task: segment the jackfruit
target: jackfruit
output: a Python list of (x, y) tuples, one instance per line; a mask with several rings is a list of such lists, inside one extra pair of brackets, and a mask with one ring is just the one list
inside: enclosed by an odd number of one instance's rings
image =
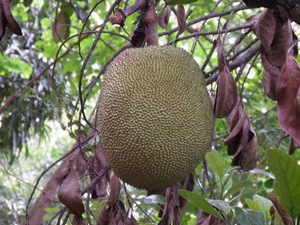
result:
[(115, 174), (125, 182), (139, 189), (156, 190), (172, 186), (181, 181), (191, 173), (203, 159), (210, 145), (213, 132), (213, 114), (210, 99), (207, 91), (203, 74), (198, 65), (191, 55), (181, 48), (152, 46), (144, 48), (133, 48), (125, 50), (115, 57), (108, 67), (104, 78), (100, 92), (97, 117), (100, 140), (104, 155)]

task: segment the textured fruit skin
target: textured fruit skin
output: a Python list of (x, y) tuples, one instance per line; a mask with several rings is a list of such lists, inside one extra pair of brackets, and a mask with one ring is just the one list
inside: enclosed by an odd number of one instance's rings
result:
[(98, 120), (98, 127), (104, 155), (115, 173), (119, 177), (125, 182), (137, 188), (149, 190), (156, 190), (172, 186), (181, 181), (194, 170), (203, 159), (210, 145), (213, 132), (213, 114), (210, 99), (205, 84), (204, 76), (198, 65), (189, 53), (182, 49), (173, 47), (162, 47), (153, 46), (144, 48), (127, 49), (118, 55), (109, 65), (103, 81), (99, 99)]

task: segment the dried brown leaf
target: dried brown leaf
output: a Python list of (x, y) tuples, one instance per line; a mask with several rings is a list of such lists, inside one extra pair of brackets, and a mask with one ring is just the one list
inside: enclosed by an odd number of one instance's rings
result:
[(69, 14), (65, 12), (61, 12), (59, 13), (58, 13), (52, 26), (52, 36), (55, 43), (62, 41), (68, 37), (70, 33), (70, 21)]
[(172, 198), (171, 192), (171, 188), (170, 187), (166, 189), (165, 194), (165, 204), (163, 208), (163, 212), (162, 217), (163, 218), (166, 216), (167, 212), (168, 209)]
[(108, 208), (105, 207), (105, 204), (99, 213), (97, 219), (97, 225), (107, 225), (109, 223), (110, 211), (110, 207)]
[(95, 154), (96, 157), (99, 163), (99, 166), (102, 168), (108, 165), (108, 164), (105, 157), (103, 153), (101, 142), (99, 141), (96, 147)]
[(72, 225), (86, 225), (84, 218), (81, 216), (75, 215), (73, 221), (72, 220)]
[(158, 18), (158, 22), (161, 28), (166, 29), (168, 24), (171, 13), (171, 8), (172, 7), (168, 6), (159, 14)]
[(243, 135), (248, 140), (244, 143), (241, 144), (243, 144), (243, 148), (241, 152), (241, 155), (238, 160), (238, 164), (236, 165), (239, 165), (243, 171), (248, 171), (255, 168), (257, 164), (258, 155), (257, 157), (257, 155), (258, 143), (256, 134), (253, 128), (248, 119), (244, 120), (248, 125), (244, 124)]
[(273, 11), (269, 9), (265, 9), (260, 15), (258, 21), (253, 27), (255, 33), (261, 42), (266, 51), (269, 51), (271, 44), (272, 44), (275, 33), (276, 27), (276, 19), (275, 19)]
[(5, 19), (5, 23), (9, 30), (13, 33), (17, 35), (22, 35), (22, 31), (16, 20), (14, 18), (11, 11), (11, 1), (9, 0), (1, 0), (1, 4), (2, 6), (3, 12)]
[(295, 58), (290, 54), (288, 54), (286, 61), (282, 68), (280, 76), (278, 80), (276, 93), (277, 99), (277, 115), (281, 128), (295, 139), (295, 141), (300, 142), (300, 122), (297, 117), (294, 104), (300, 85), (300, 69), (298, 64)]
[(110, 213), (109, 221), (108, 225), (117, 225), (117, 221), (116, 220), (115, 215), (111, 214)]
[(220, 118), (227, 117), (231, 112), (235, 106), (237, 102), (238, 96), (236, 83), (234, 79), (226, 66), (224, 69), (220, 74), (217, 83), (218, 86), (216, 95), (215, 100), (214, 109), (214, 113), (216, 118)]
[(119, 194), (120, 194), (121, 186), (119, 178), (114, 174), (113, 174), (110, 181), (110, 194), (108, 198), (108, 200), (107, 202), (109, 206), (111, 206), (115, 204), (117, 202)]
[(76, 161), (76, 170), (78, 174), (79, 178), (80, 177), (84, 174), (86, 170), (88, 165), (87, 162), (88, 159), (84, 152), (80, 152), (77, 154)]
[[(93, 191), (92, 192), (92, 198), (95, 199), (97, 198), (106, 196), (107, 194), (106, 190), (108, 182), (107, 181), (107, 176), (103, 176), (96, 185)], [(89, 168), (89, 174), (92, 181), (97, 175), (95, 171), (99, 171), (100, 169), (100, 164), (96, 157), (94, 156), (91, 160), (91, 162), (92, 168)]]
[[(256, 14), (258, 15), (253, 15), (249, 17), (246, 21), (245, 26), (252, 26), (252, 27), (258, 22), (260, 15), (261, 14)], [(244, 32), (246, 32), (250, 29), (245, 29)]]
[(296, 59), (298, 55), (298, 38), (292, 29), (292, 44), (290, 44), (294, 47), (289, 51)]
[(223, 225), (222, 221), (219, 219), (207, 213), (203, 212), (201, 212), (200, 217), (199, 215), (197, 221), (196, 225)]
[(177, 8), (176, 14), (178, 25), (178, 31), (177, 35), (179, 36), (181, 34), (185, 31), (187, 25), (186, 24), (186, 19), (185, 10), (183, 5), (178, 5)]
[(274, 191), (272, 191), (270, 195), (269, 194), (268, 199), (272, 201), (273, 204), (277, 210), (283, 221), (285, 225), (292, 225), (293, 223), (293, 221), (286, 211), (283, 209), (278, 200), (275, 196)]
[(0, 40), (4, 37), (6, 29), (6, 23), (4, 14), (2, 4), (0, 4)]
[(300, 148), (300, 143), (299, 143), (292, 138), (291, 139), (289, 150), (289, 154), (292, 155), (293, 155), (296, 150), (296, 149)]
[(226, 55), (226, 54), (221, 38), (220, 34), (217, 39), (217, 50), (218, 66), (219, 74), (223, 72), (225, 67), (228, 67), (229, 65), (225, 57)]
[(234, 109), (229, 115), (227, 118), (227, 122), (230, 127), (230, 133), (227, 138), (225, 142), (225, 144), (235, 137), (236, 136), (242, 131), (243, 126), (246, 119), (246, 116), (244, 108), (242, 104), (238, 100), (236, 105)]
[(264, 48), (262, 46), (261, 51), (261, 60), (264, 68), (263, 75), (263, 80), (264, 90), (266, 94), (270, 99), (275, 100), (276, 100), (276, 89), (279, 76), (281, 72), (281, 70), (279, 67), (272, 65), (271, 64), (267, 58), (267, 56)]
[(300, 121), (300, 87), (297, 92), (297, 93), (294, 103), (294, 107), (297, 119)]
[(131, 225), (138, 225), (137, 221), (136, 220), (132, 214), (131, 215), (130, 219)]
[(85, 211), (82, 201), (80, 186), (78, 180), (78, 178), (72, 166), (70, 166), (69, 170), (66, 175), (62, 178), (60, 186), (58, 192), (58, 197), (62, 204), (63, 204), (68, 208), (72, 211), (71, 212), (78, 216), (81, 216)]
[(289, 20), (280, 27), (282, 28), (277, 29), (274, 36), (272, 44), (271, 43), (270, 49), (267, 53), (267, 56), (270, 63), (275, 66), (282, 66), (286, 60), (286, 57), (288, 49), (292, 43), (292, 29), (290, 20)]
[(224, 143), (224, 144), (228, 146), (227, 149), (228, 156), (229, 155), (234, 155), (241, 150), (242, 146), (240, 143), (240, 141), (242, 137), (242, 130), (244, 122), (244, 121), (246, 118), (245, 114), (242, 109), (238, 104), (233, 111), (235, 113), (231, 113), (227, 118), (227, 122), (230, 127), (230, 132)]

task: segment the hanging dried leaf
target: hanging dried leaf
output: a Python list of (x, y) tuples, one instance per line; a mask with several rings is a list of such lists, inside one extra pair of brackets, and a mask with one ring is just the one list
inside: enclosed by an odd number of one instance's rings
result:
[(72, 220), (72, 225), (86, 225), (84, 218), (81, 216), (75, 215), (73, 221)]
[(131, 215), (130, 220), (130, 224), (133, 225), (138, 225), (137, 221), (136, 220), (132, 214)]
[(84, 152), (80, 152), (77, 154), (76, 161), (76, 170), (78, 174), (79, 178), (80, 177), (84, 174), (86, 170), (88, 165), (87, 162), (88, 158), (85, 154)]
[(178, 25), (178, 31), (177, 36), (178, 36), (184, 32), (186, 28), (187, 24), (186, 26), (186, 19), (185, 10), (183, 5), (178, 5), (177, 8), (176, 14)]
[(171, 13), (171, 8), (172, 7), (168, 6), (159, 14), (158, 18), (158, 22), (161, 28), (166, 29), (168, 24)]
[(257, 151), (258, 147), (257, 138), (254, 130), (247, 117), (242, 103), (238, 99), (238, 103), (231, 113), (227, 118), (227, 122), (230, 127), (230, 132), (224, 144), (228, 146), (227, 151), (229, 155), (235, 155), (232, 161), (232, 165), (241, 166), (242, 170), (248, 171), (256, 167), (257, 159)]
[(218, 63), (218, 67), (219, 73), (223, 72), (225, 68), (225, 67), (229, 67), (228, 61), (226, 59), (226, 54), (223, 44), (221, 40), (221, 36), (219, 35), (217, 39), (217, 53)]
[(97, 225), (105, 225), (109, 223), (110, 211), (110, 207), (108, 208), (105, 207), (105, 204), (99, 213), (97, 219)]
[(297, 93), (294, 103), (294, 107), (296, 116), (299, 122), (300, 120), (300, 87), (297, 92)]
[(11, 1), (9, 0), (2, 0), (0, 3), (0, 40), (2, 39), (5, 34), (6, 27), (13, 33), (17, 35), (22, 35), (22, 31), (20, 27), (14, 18), (11, 12)]
[(243, 131), (241, 140), (242, 140), (241, 144), (242, 148), (240, 152), (236, 152), (239, 154), (236, 154), (232, 162), (233, 167), (234, 166), (240, 166), (243, 171), (248, 171), (255, 168), (257, 164), (258, 155), (257, 157), (257, 155), (258, 143), (256, 134), (247, 117), (243, 126)]
[(2, 4), (0, 4), (0, 40), (4, 37), (6, 29), (6, 23), (3, 10)]
[(56, 43), (60, 42), (64, 40), (69, 36), (70, 32), (70, 19), (68, 13), (64, 12), (59, 12), (61, 13), (58, 13), (52, 26), (52, 34), (54, 42)]
[(267, 56), (270, 63), (275, 66), (283, 66), (284, 62), (286, 61), (286, 57), (288, 49), (290, 46), (292, 42), (292, 29), (290, 20), (289, 20), (280, 27), (282, 28), (277, 29), (274, 36), (272, 44), (271, 43), (270, 49), (267, 53)]
[(216, 118), (220, 118), (227, 117), (231, 112), (235, 106), (238, 98), (237, 87), (234, 79), (230, 73), (227, 67), (224, 67), (224, 69), (220, 74), (218, 79), (217, 84), (218, 85), (215, 99), (214, 109), (214, 113)]
[(220, 35), (217, 40), (217, 47), (218, 63), (219, 75), (218, 79), (217, 84), (218, 85), (214, 103), (214, 113), (216, 118), (220, 118), (227, 117), (236, 105), (238, 95), (237, 92), (237, 87), (234, 79), (229, 71), (229, 65), (225, 57), (225, 52), (223, 44), (221, 40), (221, 39)]
[(110, 195), (109, 195), (107, 203), (109, 206), (113, 206), (116, 202), (118, 199), (120, 193), (121, 187), (120, 181), (118, 177), (114, 174), (113, 174), (110, 181)]
[(202, 211), (200, 215), (200, 217), (199, 215), (197, 221), (196, 225), (223, 225), (223, 222), (219, 219), (209, 214)]
[[(245, 26), (252, 26), (252, 27), (258, 22), (260, 15), (261, 14), (256, 14), (258, 15), (253, 15), (249, 17), (246, 21)], [(249, 29), (245, 29), (244, 32), (248, 32)]]
[[(108, 182), (107, 181), (107, 175), (103, 176), (101, 176), (103, 177), (99, 180), (94, 189), (92, 192), (92, 198), (94, 199), (106, 196), (107, 194), (107, 192), (106, 191)], [(102, 168), (97, 158), (93, 157), (91, 160), (91, 162), (92, 168), (89, 168), (89, 174), (92, 181), (97, 176), (96, 172), (100, 171), (100, 168)]]
[(70, 209), (72, 213), (78, 216), (81, 216), (85, 211), (82, 201), (80, 186), (78, 180), (78, 178), (71, 164), (67, 173), (61, 180), (60, 186), (58, 192), (58, 197), (62, 204), (63, 204), (68, 208)]
[(158, 215), (162, 218), (158, 225), (169, 225), (170, 223), (169, 224), (170, 217), (173, 218), (173, 213), (172, 208), (173, 210), (172, 191), (170, 187), (165, 190), (165, 204), (162, 206), (163, 210), (162, 214)]
[(292, 29), (292, 44), (290, 44), (294, 47), (289, 51), (296, 59), (298, 55), (298, 38)]
[(293, 223), (293, 221), (287, 212), (283, 209), (278, 200), (275, 196), (274, 191), (272, 191), (270, 195), (269, 194), (268, 199), (272, 201), (272, 202), (282, 219), (285, 225), (292, 225)]
[(296, 149), (300, 148), (300, 143), (296, 142), (293, 137), (292, 139), (291, 137), (291, 140), (289, 150), (289, 154), (292, 155), (293, 155), (296, 150)]
[(300, 122), (296, 114), (295, 107), (294, 103), (300, 86), (300, 69), (296, 60), (291, 54), (288, 54), (285, 64), (283, 65), (281, 73), (278, 81), (276, 94), (277, 98), (277, 115), (281, 128), (295, 139), (295, 141), (300, 142)]
[(242, 136), (243, 126), (246, 119), (246, 115), (243, 106), (239, 103), (238, 102), (236, 106), (234, 109), (231, 113), (227, 118), (227, 122), (230, 128), (230, 132), (227, 138), (226, 139), (225, 143), (228, 147), (227, 149), (228, 155), (235, 155), (236, 153), (241, 151), (242, 147), (240, 144)]
[(269, 9), (265, 9), (260, 15), (260, 16), (257, 23), (256, 22), (253, 28), (255, 33), (260, 40), (263, 46), (266, 50), (268, 52), (273, 41), (274, 35), (275, 35), (276, 25), (276, 19), (275, 19), (273, 11)]
[(95, 155), (97, 159), (100, 164), (101, 169), (102, 168), (108, 165), (108, 164), (105, 157), (103, 153), (101, 142), (99, 141), (96, 147), (95, 151)]
[(264, 67), (263, 76), (264, 91), (269, 98), (273, 100), (276, 100), (276, 89), (279, 76), (281, 72), (281, 69), (271, 64), (267, 58), (266, 53), (264, 48), (262, 46), (261, 51), (261, 60)]

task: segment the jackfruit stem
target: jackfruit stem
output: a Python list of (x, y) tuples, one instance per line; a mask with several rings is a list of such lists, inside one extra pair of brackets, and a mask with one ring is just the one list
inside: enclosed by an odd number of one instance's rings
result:
[(147, 7), (148, 3), (147, 0), (136, 0), (136, 1), (133, 5), (128, 8), (124, 10), (118, 9), (116, 9), (113, 16), (110, 20), (112, 24), (119, 24), (120, 26), (124, 26), (124, 23), (127, 17), (136, 12), (137, 12), (142, 9), (146, 7)]
[(158, 22), (158, 17), (155, 10), (155, 1), (153, 0), (151, 0), (149, 1), (150, 5), (147, 10), (143, 19), (143, 21), (145, 24), (145, 31), (147, 46), (158, 46), (158, 32), (157, 28)]

